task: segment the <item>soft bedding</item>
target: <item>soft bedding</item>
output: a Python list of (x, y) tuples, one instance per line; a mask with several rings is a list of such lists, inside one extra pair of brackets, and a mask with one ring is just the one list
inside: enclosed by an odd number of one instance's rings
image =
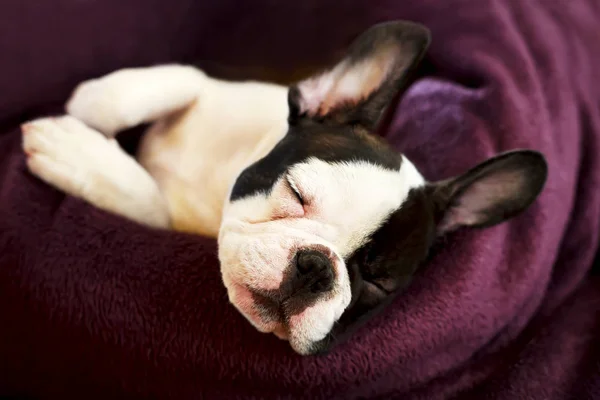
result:
[[(230, 398), (575, 399), (600, 398), (600, 280), (593, 264), (600, 233), (600, 30), (600, 7), (596, 0), (417, 0), (313, 0), (276, 5), (272, 1), (114, 0), (97, 1), (65, 0), (35, 2), (4, 0), (0, 6), (0, 320), (0, 394), (42, 399), (171, 398), (175, 399)], [(18, 124), (44, 113), (56, 113), (77, 82), (124, 67), (173, 62), (194, 62), (211, 73), (275, 80), (326, 62), (360, 32), (375, 22), (400, 18), (422, 22), (432, 30), (433, 42), (420, 75), (397, 105), (382, 133), (432, 180), (452, 176), (501, 151), (527, 147), (543, 152), (551, 166), (546, 188), (537, 202), (523, 216), (484, 231), (462, 231), (447, 237), (407, 291), (345, 343), (326, 356), (300, 357), (275, 336), (258, 333), (229, 304), (220, 278), (215, 242), (201, 237), (149, 229), (101, 211), (44, 184), (26, 172)], [(134, 148), (136, 131), (123, 135), (123, 144)]]

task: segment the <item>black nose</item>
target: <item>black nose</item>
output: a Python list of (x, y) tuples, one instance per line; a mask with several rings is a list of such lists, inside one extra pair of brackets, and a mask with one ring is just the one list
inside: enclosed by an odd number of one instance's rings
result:
[(319, 293), (331, 290), (333, 287), (334, 275), (332, 261), (324, 254), (315, 250), (300, 250), (296, 256), (296, 275), (298, 285), (309, 290), (313, 293)]

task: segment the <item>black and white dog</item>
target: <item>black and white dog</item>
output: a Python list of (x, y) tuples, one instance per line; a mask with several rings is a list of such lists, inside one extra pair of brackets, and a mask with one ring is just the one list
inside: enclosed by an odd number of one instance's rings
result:
[[(484, 162), (460, 176), (440, 182), (427, 182), (411, 162), (372, 133), (387, 105), (402, 87), (428, 47), (430, 32), (420, 24), (398, 21), (375, 25), (356, 39), (343, 59), (332, 68), (289, 88), (261, 82), (228, 82), (211, 78), (191, 66), (171, 65), (123, 70), (80, 84), (66, 106), (68, 116), (39, 119), (22, 125), (23, 145), (29, 170), (42, 180), (97, 207), (152, 227), (174, 229), (218, 238), (222, 277), (232, 304), (261, 332), (270, 332), (288, 341), (299, 354), (311, 354), (328, 349), (333, 341), (405, 285), (426, 256), (436, 237), (460, 227), (485, 227), (500, 223), (527, 208), (543, 189), (547, 173), (546, 162), (541, 154), (527, 150), (507, 152)], [(121, 130), (152, 121), (135, 159), (126, 154), (112, 137)]]

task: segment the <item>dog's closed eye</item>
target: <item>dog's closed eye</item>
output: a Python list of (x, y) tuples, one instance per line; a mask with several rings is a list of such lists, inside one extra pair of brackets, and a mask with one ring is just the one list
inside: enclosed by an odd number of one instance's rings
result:
[(292, 192), (300, 204), (303, 206), (305, 205), (305, 201), (304, 198), (300, 192), (300, 191), (295, 183), (292, 179), (290, 175), (289, 174), (286, 176), (286, 180)]

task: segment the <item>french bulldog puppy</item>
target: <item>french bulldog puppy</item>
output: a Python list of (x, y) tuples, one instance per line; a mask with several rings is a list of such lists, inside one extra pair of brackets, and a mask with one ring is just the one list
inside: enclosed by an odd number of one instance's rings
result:
[[(462, 227), (488, 227), (502, 222), (525, 210), (536, 198), (544, 186), (548, 169), (543, 155), (530, 150), (510, 151), (488, 160), (461, 175), (439, 182), (428, 182), (409, 160), (372, 133), (387, 105), (406, 84), (408, 77), (422, 58), (430, 42), (430, 31), (418, 24), (399, 20), (375, 25), (359, 36), (349, 47), (344, 58), (329, 69), (289, 87), (260, 82), (231, 82), (211, 78), (193, 66), (167, 65), (121, 70), (79, 85), (66, 105), (67, 116), (37, 119), (21, 126), (29, 171), (49, 184), (104, 210), (151, 227), (189, 232), (217, 238), (222, 277), (231, 303), (257, 329), (287, 340), (297, 353), (304, 355), (325, 351), (407, 285), (418, 266), (424, 262), (436, 237)], [(119, 131), (144, 123), (152, 123), (142, 140), (135, 159), (123, 151), (113, 138)]]

